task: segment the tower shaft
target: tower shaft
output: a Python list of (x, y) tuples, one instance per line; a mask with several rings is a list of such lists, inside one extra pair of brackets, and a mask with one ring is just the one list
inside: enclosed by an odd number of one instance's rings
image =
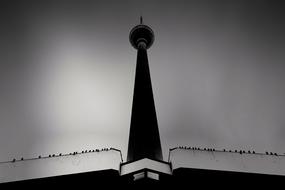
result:
[(133, 100), (131, 120), (131, 124), (130, 128), (128, 150), (127, 161), (132, 161), (144, 158), (156, 159), (157, 160), (162, 160), (162, 154), (161, 145), (158, 126), (153, 94), (150, 73), (147, 54), (147, 50), (145, 44), (141, 44), (137, 50), (137, 57), (136, 70)]

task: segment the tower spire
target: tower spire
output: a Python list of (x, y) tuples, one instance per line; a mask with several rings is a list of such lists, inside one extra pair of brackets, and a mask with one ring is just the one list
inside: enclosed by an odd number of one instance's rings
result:
[(143, 18), (144, 17), (140, 16), (140, 23), (142, 26), (143, 22)]

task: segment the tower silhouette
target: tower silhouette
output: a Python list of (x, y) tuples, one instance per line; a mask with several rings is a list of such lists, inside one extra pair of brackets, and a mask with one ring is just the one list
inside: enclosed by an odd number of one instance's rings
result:
[(131, 120), (128, 149), (127, 161), (133, 161), (138, 160), (144, 158), (148, 158), (158, 160), (163, 160), (158, 126), (153, 95), (150, 73), (147, 54), (147, 49), (150, 48), (154, 41), (154, 34), (152, 29), (148, 26), (143, 24), (143, 20), (140, 16), (140, 24), (134, 27), (130, 32), (129, 39), (131, 44), (137, 51), (137, 56), (136, 69), (134, 90)]

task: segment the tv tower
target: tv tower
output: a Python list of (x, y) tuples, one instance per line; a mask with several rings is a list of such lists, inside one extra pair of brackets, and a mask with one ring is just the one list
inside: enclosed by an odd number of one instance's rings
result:
[(140, 24), (134, 27), (130, 32), (129, 36), (129, 40), (131, 44), (137, 51), (137, 56), (136, 69), (134, 90), (131, 120), (128, 149), (127, 161), (133, 161), (138, 160), (143, 158), (147, 158), (157, 160), (163, 160), (162, 153), (161, 145), (158, 126), (153, 95), (150, 73), (147, 54), (147, 49), (150, 48), (154, 41), (154, 33), (152, 29), (148, 26), (143, 23), (143, 19), (144, 18), (140, 17)]

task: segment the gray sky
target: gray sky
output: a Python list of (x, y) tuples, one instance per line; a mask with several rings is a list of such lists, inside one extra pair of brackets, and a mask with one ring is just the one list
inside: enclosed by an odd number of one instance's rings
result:
[(197, 1), (119, 1), (27, 1), (1, 1), (0, 62), (0, 161), (9, 160), (15, 157), (30, 157), (52, 153), (80, 151), (84, 149), (106, 147), (112, 146), (122, 150), (124, 158), (126, 157), (135, 72), (136, 52), (129, 43), (128, 36), (132, 27), (139, 23), (139, 16), (143, 14), (144, 20), (155, 32), (155, 42), (148, 52), (155, 102), (164, 156), (167, 160), (168, 148), (180, 145), (236, 149), (254, 149), (259, 152), (269, 151), (284, 153), (285, 135), (284, 99), (285, 95), (285, 53), (285, 5), (280, 1)]

